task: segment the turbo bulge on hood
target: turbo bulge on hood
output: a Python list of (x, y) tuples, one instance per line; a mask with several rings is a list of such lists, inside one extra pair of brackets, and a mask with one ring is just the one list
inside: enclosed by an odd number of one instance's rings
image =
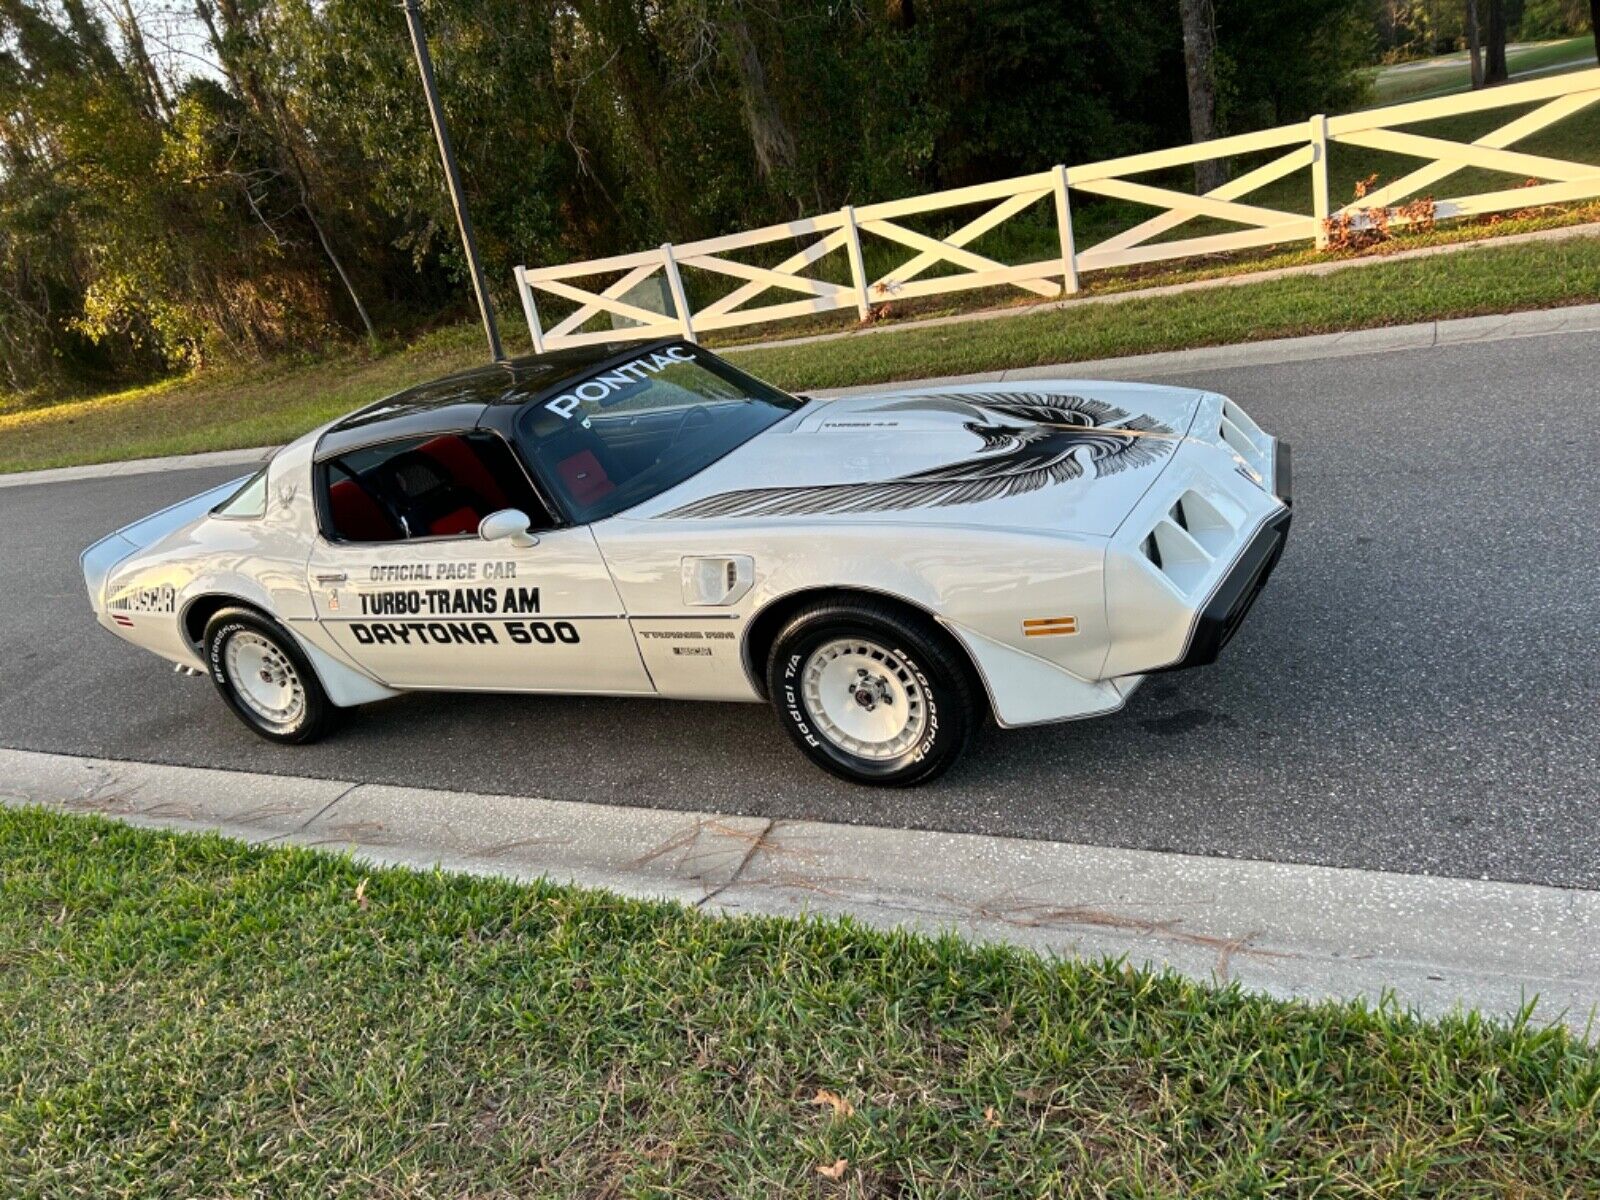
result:
[(676, 341), (552, 354), (469, 371), (409, 390), (312, 432), (279, 452), (260, 475), (135, 523), (84, 552), (85, 575), (98, 618), (111, 631), (187, 667), (204, 667), (231, 708), (260, 735), (291, 744), (324, 734), (343, 709), (404, 690), (538, 691), (769, 702), (796, 746), (825, 769), (857, 782), (903, 785), (928, 780), (951, 765), (985, 716), (1007, 727), (1094, 715), (1119, 709), (1146, 673), (1211, 661), (1233, 633), (1276, 562), (1289, 526), (1287, 450), (1227, 399), (1204, 392), (1129, 384), (1039, 381), (1020, 387), (932, 387), (821, 401), (783, 394), (696, 345)]

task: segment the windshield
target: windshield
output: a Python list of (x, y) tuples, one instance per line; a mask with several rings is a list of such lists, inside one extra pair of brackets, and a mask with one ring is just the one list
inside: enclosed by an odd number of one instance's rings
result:
[(598, 371), (529, 406), (517, 419), (516, 435), (519, 446), (577, 523), (589, 523), (631, 508), (681, 483), (801, 406), (802, 402), (742, 373), (708, 352), (681, 342), (649, 351)]

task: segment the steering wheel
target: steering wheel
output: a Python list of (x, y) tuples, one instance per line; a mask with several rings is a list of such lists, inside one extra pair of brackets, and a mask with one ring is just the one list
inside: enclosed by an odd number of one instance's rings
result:
[(712, 424), (712, 419), (708, 410), (701, 404), (694, 404), (685, 409), (676, 425), (670, 438), (657, 457), (658, 463), (667, 457), (686, 431), (691, 418), (698, 414), (705, 424)]

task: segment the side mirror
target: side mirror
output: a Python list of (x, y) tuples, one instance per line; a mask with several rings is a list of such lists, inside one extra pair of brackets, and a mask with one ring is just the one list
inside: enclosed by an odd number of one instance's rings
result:
[(537, 545), (540, 539), (531, 532), (531, 519), (520, 510), (508, 508), (496, 511), (483, 518), (478, 527), (479, 537), (487, 541), (508, 540), (513, 546), (526, 547)]

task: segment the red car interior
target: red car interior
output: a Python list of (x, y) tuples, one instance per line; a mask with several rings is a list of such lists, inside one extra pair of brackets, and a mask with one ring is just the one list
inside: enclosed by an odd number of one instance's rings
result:
[(434, 459), (455, 485), (471, 493), (486, 505), (480, 517), (503, 508), (512, 506), (504, 490), (473, 448), (464, 438), (453, 434), (434, 438), (418, 447), (419, 452)]
[(579, 506), (586, 506), (597, 501), (614, 490), (615, 486), (594, 453), (586, 448), (556, 463), (556, 470), (568, 492)]
[(334, 528), (342, 538), (355, 541), (380, 541), (397, 540), (403, 535), (394, 523), (356, 481), (347, 479), (334, 484), (328, 491)]
[[(510, 494), (518, 488), (506, 481), (502, 472), (515, 469), (507, 451), (504, 465), (484, 455), (499, 446), (485, 435), (476, 437), (450, 434), (434, 437), (331, 485), (329, 490), (330, 514), (336, 534), (345, 540), (366, 542), (398, 540), (408, 536), (457, 536), (474, 534), (485, 516), (504, 508), (528, 508), (530, 501)], [(604, 495), (613, 486), (592, 454), (584, 451), (575, 478), (587, 480), (588, 496)]]

